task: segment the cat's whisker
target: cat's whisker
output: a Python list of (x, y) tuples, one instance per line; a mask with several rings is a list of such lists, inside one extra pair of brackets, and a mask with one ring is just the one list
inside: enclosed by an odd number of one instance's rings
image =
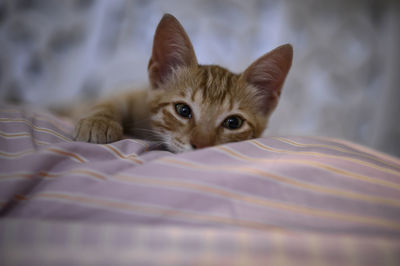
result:
[(139, 128), (135, 128), (134, 131), (139, 132), (145, 133), (150, 135), (150, 136), (162, 138), (162, 132), (157, 131), (155, 130), (149, 129)]

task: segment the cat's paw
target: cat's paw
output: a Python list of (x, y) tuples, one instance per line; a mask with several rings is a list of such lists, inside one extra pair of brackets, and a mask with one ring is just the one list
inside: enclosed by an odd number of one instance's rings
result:
[(76, 125), (73, 136), (76, 141), (95, 143), (101, 144), (110, 143), (116, 141), (121, 140), (123, 136), (123, 129), (121, 125), (117, 122), (108, 118), (102, 117), (88, 117), (79, 120)]

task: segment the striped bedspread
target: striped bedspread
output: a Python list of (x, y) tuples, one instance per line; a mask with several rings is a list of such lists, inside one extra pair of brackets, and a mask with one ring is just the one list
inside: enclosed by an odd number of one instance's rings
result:
[(70, 122), (43, 111), (22, 107), (2, 106), (0, 113), (0, 265), (400, 265), (400, 160), (355, 144), (339, 140), (316, 137), (268, 137), (179, 154), (159, 150), (151, 143), (133, 139), (125, 139), (111, 144), (103, 145), (75, 142), (71, 140), (72, 126)]

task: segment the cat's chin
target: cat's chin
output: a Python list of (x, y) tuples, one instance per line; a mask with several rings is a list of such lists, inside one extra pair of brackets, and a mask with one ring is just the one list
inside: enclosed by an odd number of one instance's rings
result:
[(183, 145), (174, 143), (170, 143), (167, 145), (167, 149), (172, 152), (175, 153), (180, 153), (190, 151), (194, 149), (189, 146), (189, 145), (187, 146)]
[(193, 150), (194, 149), (189, 148), (185, 149), (187, 148), (170, 147), (168, 147), (168, 150), (174, 153), (181, 153)]

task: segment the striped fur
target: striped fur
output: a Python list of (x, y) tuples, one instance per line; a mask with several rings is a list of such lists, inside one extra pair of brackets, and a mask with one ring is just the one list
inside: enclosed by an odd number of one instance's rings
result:
[[(204, 141), (206, 146), (211, 146), (224, 143), (244, 140), (260, 136), (266, 125), (268, 117), (257, 110), (257, 96), (250, 86), (241, 81), (239, 75), (234, 74), (219, 66), (204, 66), (200, 65), (192, 68), (183, 68), (176, 70), (170, 79), (164, 83), (163, 89), (150, 91), (149, 96), (150, 105), (155, 107), (151, 109), (151, 119), (154, 129), (169, 137), (169, 148), (174, 151), (192, 150), (191, 143), (199, 137)], [(221, 126), (222, 122), (231, 115), (238, 115), (246, 120), (244, 124), (240, 129), (230, 130)], [(184, 103), (191, 107), (193, 114), (193, 118), (189, 120), (181, 117), (175, 111), (175, 103)]]
[[(292, 47), (288, 44), (279, 47), (261, 57), (252, 64), (241, 74), (235, 74), (218, 65), (199, 65), (189, 38), (181, 25), (172, 15), (166, 14), (161, 20), (156, 30), (153, 45), (153, 51), (149, 63), (148, 69), (151, 88), (147, 90), (127, 94), (98, 103), (88, 115), (79, 120), (75, 129), (74, 138), (79, 141), (99, 143), (109, 143), (121, 139), (124, 133), (141, 138), (157, 140), (164, 144), (170, 151), (179, 152), (231, 142), (235, 142), (258, 137), (262, 134), (267, 125), (268, 119), (277, 104), (283, 84), (292, 62)], [(244, 122), (240, 128), (232, 129), (223, 126), (223, 122), (230, 116), (240, 117)], [(174, 107), (179, 103), (187, 104), (192, 112), (192, 118), (188, 119), (179, 115)]]

